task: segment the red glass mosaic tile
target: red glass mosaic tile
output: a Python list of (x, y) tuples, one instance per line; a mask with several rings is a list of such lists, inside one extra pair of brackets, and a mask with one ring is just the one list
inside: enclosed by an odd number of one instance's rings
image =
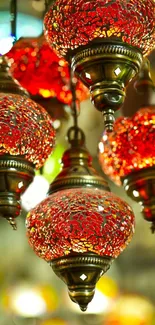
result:
[(104, 134), (99, 145), (99, 160), (103, 170), (116, 184), (121, 184), (120, 178), (126, 176), (134, 171), (149, 167), (155, 166), (155, 107), (141, 108), (133, 117), (129, 118), (124, 118), (122, 117), (117, 120), (114, 125), (114, 130), (110, 135)]
[(70, 189), (62, 190), (51, 195), (35, 208), (28, 214), (26, 223), (27, 229), (27, 235), (31, 246), (37, 255), (47, 261), (73, 253), (79, 253), (92, 252), (102, 256), (117, 257), (130, 241), (134, 231), (134, 216), (130, 206), (112, 193), (97, 189), (83, 188), (78, 188), (74, 189)]
[(82, 45), (87, 45), (91, 41), (97, 38), (116, 38), (133, 46), (135, 46), (142, 50), (143, 54), (147, 53), (154, 47), (155, 41), (154, 37), (155, 25), (155, 2), (152, 0), (87, 0), (89, 1), (81, 0), (56, 0), (50, 10), (45, 16), (44, 22), (45, 28), (45, 36), (50, 45), (56, 48), (56, 49), (61, 55), (65, 55), (69, 50), (73, 50)]
[(36, 168), (40, 168), (44, 163), (53, 149), (55, 141), (55, 131), (52, 125), (52, 121), (45, 109), (27, 97), (13, 94), (0, 93), (0, 155), (6, 154), (15, 155), (20, 155), (25, 157), (28, 161), (33, 163)]

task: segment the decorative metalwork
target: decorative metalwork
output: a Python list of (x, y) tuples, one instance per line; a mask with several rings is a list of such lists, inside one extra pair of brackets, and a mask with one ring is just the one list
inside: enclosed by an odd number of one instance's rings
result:
[(20, 197), (32, 181), (34, 176), (34, 168), (33, 164), (29, 162), (24, 158), (20, 156), (14, 156), (9, 154), (7, 155), (0, 155), (0, 216), (6, 219), (10, 224), (15, 231), (17, 228), (15, 218), (20, 214), (21, 210), (20, 201)]
[(73, 71), (77, 74), (85, 85), (89, 88), (91, 101), (97, 109), (103, 113), (104, 120), (107, 131), (112, 131), (114, 120), (114, 113), (124, 102), (126, 87), (131, 79), (138, 73), (142, 63), (142, 54), (136, 49), (124, 43), (122, 43), (117, 40), (104, 39), (88, 45), (88, 47), (80, 49), (73, 55), (72, 64)]
[[(81, 310), (86, 311), (88, 303), (92, 300), (95, 292), (95, 287), (96, 283), (103, 273), (107, 272), (111, 264), (113, 259), (109, 257), (101, 257), (98, 255), (90, 253), (86, 253), (81, 256), (73, 255), (69, 256), (66, 258), (54, 259), (51, 263), (52, 268), (56, 275), (61, 278), (64, 282), (68, 284), (68, 292), (70, 297), (73, 302), (78, 302)], [(84, 297), (83, 292), (87, 292)]]

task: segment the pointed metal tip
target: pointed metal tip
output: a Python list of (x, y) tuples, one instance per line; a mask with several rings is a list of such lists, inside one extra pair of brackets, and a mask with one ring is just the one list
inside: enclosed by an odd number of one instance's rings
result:
[(10, 217), (7, 219), (9, 224), (12, 226), (13, 230), (17, 230), (17, 225), (15, 220), (13, 219), (15, 218)]
[(85, 312), (87, 309), (87, 305), (79, 305), (80, 308), (82, 312)]

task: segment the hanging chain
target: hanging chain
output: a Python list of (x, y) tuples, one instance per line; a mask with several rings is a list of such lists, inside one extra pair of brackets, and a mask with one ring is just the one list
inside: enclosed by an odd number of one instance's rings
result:
[(76, 91), (77, 81), (74, 75), (73, 71), (70, 65), (70, 88), (72, 96), (71, 109), (71, 113), (73, 117), (73, 125), (68, 131), (68, 135), (67, 133), (69, 143), (73, 145), (83, 145), (85, 141), (85, 137), (84, 133), (78, 126), (78, 116), (79, 114), (77, 104)]
[(78, 119), (77, 104), (76, 91), (77, 81), (75, 81), (75, 79), (74, 74), (72, 69), (70, 67), (70, 87), (72, 96), (71, 111), (73, 118), (74, 123), (74, 127), (78, 128)]
[(17, 39), (17, 0), (10, 0), (10, 14), (11, 30), (11, 35), (13, 38), (13, 43), (15, 43)]

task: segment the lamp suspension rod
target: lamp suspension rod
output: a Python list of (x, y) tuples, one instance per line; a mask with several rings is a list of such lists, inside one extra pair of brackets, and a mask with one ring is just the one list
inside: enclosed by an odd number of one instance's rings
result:
[(85, 136), (83, 131), (78, 126), (78, 121), (79, 109), (77, 105), (76, 88), (77, 84), (77, 80), (74, 76), (74, 73), (72, 69), (70, 64), (70, 90), (72, 95), (71, 108), (71, 114), (73, 118), (73, 126), (69, 128), (67, 135), (69, 143), (75, 146), (83, 145), (85, 142)]
[(74, 123), (74, 127), (77, 128), (78, 126), (78, 118), (77, 105), (76, 90), (77, 81), (75, 81), (75, 79), (73, 71), (70, 66), (70, 87), (72, 96), (71, 109), (72, 114)]
[(45, 0), (45, 14), (47, 12), (49, 4), (49, 1), (47, 0)]
[(13, 45), (16, 42), (17, 38), (17, 0), (10, 0), (10, 14), (11, 30), (11, 35), (13, 38)]

